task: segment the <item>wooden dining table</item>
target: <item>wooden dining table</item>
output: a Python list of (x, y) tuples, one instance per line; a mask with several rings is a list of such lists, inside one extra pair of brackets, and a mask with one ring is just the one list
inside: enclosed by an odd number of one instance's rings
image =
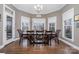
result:
[[(52, 32), (51, 34), (47, 33), (37, 33), (39, 34), (35, 33), (32, 34), (28, 33), (24, 32), (23, 34), (22, 32), (22, 36), (28, 36), (33, 35), (35, 40), (37, 39), (37, 41), (40, 37), (37, 38), (37, 36), (52, 36), (50, 35), (55, 36), (56, 34), (56, 32)], [(51, 46), (51, 40), (52, 39), (48, 38), (49, 41), (47, 42), (50, 43)], [(30, 41), (29, 38), (28, 40)], [(39, 43), (38, 41), (37, 43)], [(41, 39), (42, 39), (42, 38), (41, 37)]]

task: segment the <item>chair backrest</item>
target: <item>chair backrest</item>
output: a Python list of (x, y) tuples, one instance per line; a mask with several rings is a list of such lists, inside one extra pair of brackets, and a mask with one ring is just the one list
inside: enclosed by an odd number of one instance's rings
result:
[(27, 31), (27, 34), (34, 34), (34, 31)]
[(27, 34), (30, 34), (26, 36), (28, 36), (30, 41), (33, 41), (34, 39), (34, 34), (33, 36), (34, 32), (35, 31), (27, 31)]
[(46, 34), (52, 34), (52, 31), (46, 31)]
[(43, 34), (45, 32), (43, 31), (36, 31), (36, 34)]
[(17, 30), (19, 34), (19, 36), (21, 36), (23, 32), (21, 29), (17, 29)]
[(56, 32), (57, 36), (58, 36), (61, 30), (56, 30)]

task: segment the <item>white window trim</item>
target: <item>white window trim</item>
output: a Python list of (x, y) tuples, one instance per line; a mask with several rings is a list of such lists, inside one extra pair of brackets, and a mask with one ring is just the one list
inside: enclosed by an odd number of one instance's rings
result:
[[(62, 14), (62, 30), (63, 28), (62, 37), (65, 38), (67, 40), (71, 41), (72, 43), (74, 40), (74, 8), (71, 8), (71, 9), (67, 11)], [(73, 12), (72, 23), (73, 24), (69, 26), (72, 26), (72, 39), (70, 39), (64, 36), (64, 20), (65, 20), (63, 16), (63, 15), (69, 11), (72, 10)]]
[[(6, 5), (4, 3), (3, 8), (3, 45), (5, 45), (15, 40), (15, 16), (15, 11)], [(6, 17), (5, 14), (6, 16), (6, 14), (14, 18), (13, 19), (12, 21), (13, 23), (13, 28), (12, 28), (13, 30), (14, 28), (13, 33), (14, 31), (13, 36), (12, 40), (6, 40), (5, 35), (4, 37), (5, 30), (5, 26), (4, 25)], [(13, 12), (13, 15), (9, 14), (10, 13), (5, 12), (5, 8), (7, 8)]]

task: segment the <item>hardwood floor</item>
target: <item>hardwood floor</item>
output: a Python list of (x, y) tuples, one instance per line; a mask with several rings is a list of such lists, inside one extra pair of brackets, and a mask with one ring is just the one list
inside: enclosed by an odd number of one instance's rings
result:
[(13, 42), (10, 44), (6, 46), (0, 50), (0, 53), (11, 54), (78, 54), (79, 52), (79, 51), (69, 46), (62, 42), (61, 41), (59, 45), (54, 43), (54, 41), (52, 41), (52, 45), (51, 46), (45, 45), (47, 46), (42, 45), (38, 45), (32, 46), (33, 45), (29, 46), (31, 45), (27, 46), (25, 42), (27, 40), (23, 41), (23, 42), (19, 47), (19, 45), (18, 41)]

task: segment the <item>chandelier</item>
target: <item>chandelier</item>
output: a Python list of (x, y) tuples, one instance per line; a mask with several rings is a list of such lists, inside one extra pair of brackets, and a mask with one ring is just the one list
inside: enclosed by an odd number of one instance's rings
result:
[(39, 14), (43, 9), (43, 5), (41, 4), (38, 4), (34, 5), (34, 7), (35, 11)]

